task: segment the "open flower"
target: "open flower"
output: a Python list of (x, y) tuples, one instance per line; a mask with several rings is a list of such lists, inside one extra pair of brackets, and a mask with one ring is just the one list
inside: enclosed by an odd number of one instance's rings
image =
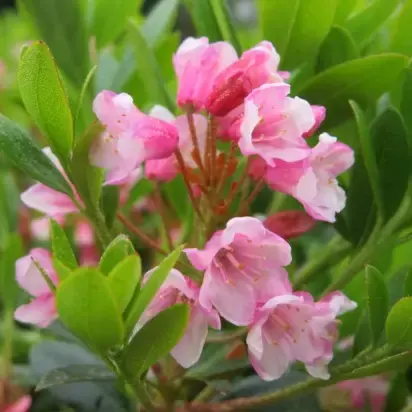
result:
[(109, 170), (107, 180), (108, 184), (118, 184), (128, 180), (130, 176), (140, 165), (145, 160), (166, 158), (171, 155), (177, 147), (178, 139), (178, 133), (175, 126), (162, 120), (146, 115), (138, 110), (130, 96), (124, 93), (119, 94), (109, 91), (102, 91), (96, 97), (94, 103), (94, 111), (106, 130), (93, 144), (89, 156), (92, 164)]
[[(177, 129), (179, 137), (178, 147), (181, 153), (187, 167), (195, 169), (197, 166), (192, 156), (193, 152), (193, 145), (187, 117), (183, 115), (176, 118), (165, 108), (161, 106), (155, 106), (150, 113), (151, 116), (161, 119), (175, 125)], [(170, 181), (179, 173), (179, 166), (174, 154), (166, 158), (154, 160), (148, 160), (145, 165), (145, 173), (148, 178), (161, 181)], [(199, 114), (194, 114), (193, 117), (200, 154), (203, 158), (206, 147), (207, 129), (207, 119), (203, 116)]]
[(291, 293), (291, 288), (286, 270), (282, 267), (291, 263), (291, 250), (289, 244), (282, 238), (266, 229), (261, 221), (255, 218), (248, 217), (232, 218), (224, 230), (216, 232), (206, 245), (205, 250), (193, 249), (185, 249), (185, 253), (195, 268), (199, 270), (205, 270), (205, 276), (201, 287), (199, 299), (202, 306), (209, 310), (214, 306), (225, 319), (236, 325), (249, 325), (253, 320), (254, 311), (258, 302), (264, 302), (275, 294)]
[(251, 362), (260, 377), (265, 380), (272, 380), (280, 378), (287, 370), (290, 364), (296, 361), (304, 362), (307, 370), (312, 376), (323, 379), (329, 379), (327, 367), (333, 356), (333, 346), (337, 339), (337, 324), (336, 317), (344, 312), (355, 308), (356, 304), (350, 301), (341, 294), (335, 293), (320, 302), (314, 302), (311, 296), (306, 293), (278, 295), (268, 301), (256, 311), (254, 323), (247, 337), (247, 343)]
[(15, 319), (21, 322), (34, 324), (40, 327), (47, 327), (57, 316), (56, 304), (54, 295), (50, 290), (49, 286), (43, 277), (36, 263), (43, 269), (54, 285), (58, 284), (58, 278), (53, 268), (51, 256), (50, 252), (45, 249), (36, 248), (31, 250), (29, 254), (17, 260), (16, 265), (16, 279), (20, 286), (28, 292), (34, 299), (29, 303), (18, 307), (15, 312)]
[[(199, 304), (199, 287), (190, 279), (181, 274), (178, 270), (172, 269), (167, 278), (143, 315), (139, 322), (139, 326), (141, 326), (160, 312), (173, 305), (179, 303), (187, 303), (190, 307), (190, 317), (188, 325), (184, 335), (177, 345), (172, 349), (171, 354), (179, 364), (186, 368), (197, 362), (200, 357), (208, 332), (208, 326), (218, 329), (221, 328), (219, 315), (213, 308), (207, 309), (203, 307)], [(145, 274), (145, 280), (149, 278), (154, 269)]]

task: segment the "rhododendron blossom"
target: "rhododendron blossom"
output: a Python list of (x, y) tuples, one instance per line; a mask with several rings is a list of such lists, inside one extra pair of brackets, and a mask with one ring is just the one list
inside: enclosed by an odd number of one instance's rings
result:
[(47, 327), (57, 316), (56, 304), (54, 295), (39, 269), (38, 264), (44, 271), (44, 275), (49, 277), (54, 286), (58, 284), (58, 278), (53, 268), (51, 256), (49, 250), (36, 248), (31, 250), (29, 254), (16, 261), (16, 279), (20, 286), (28, 292), (34, 299), (29, 303), (18, 307), (15, 313), (15, 318), (21, 322), (34, 324), (40, 327)]

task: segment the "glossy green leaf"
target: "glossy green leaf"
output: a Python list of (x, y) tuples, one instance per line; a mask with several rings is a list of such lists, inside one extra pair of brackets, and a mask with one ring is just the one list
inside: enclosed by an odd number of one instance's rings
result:
[(110, 229), (112, 228), (116, 217), (116, 213), (118, 209), (120, 202), (120, 190), (118, 186), (112, 185), (108, 185), (103, 187), (102, 194), (102, 208), (106, 223), (107, 227)]
[(137, 13), (138, 9), (138, 0), (120, 0), (113, 4), (112, 0), (93, 0), (94, 9), (92, 13), (91, 33), (96, 37), (96, 45), (98, 50), (114, 40), (125, 30), (127, 19)]
[(366, 266), (366, 279), (367, 299), (369, 324), (372, 334), (372, 339), (374, 344), (377, 345), (381, 336), (385, 326), (385, 322), (388, 312), (388, 293), (383, 275), (375, 268), (371, 266)]
[(30, 177), (60, 192), (72, 195), (71, 189), (63, 176), (57, 169), (49, 159), (26, 133), (19, 126), (0, 114), (0, 152), (3, 152), (12, 163)]
[(142, 33), (148, 45), (151, 47), (167, 32), (174, 22), (175, 18), (177, 14), (177, 9), (179, 4), (178, 0), (161, 0), (155, 5), (145, 20), (142, 26)]
[(387, 342), (395, 347), (402, 347), (408, 350), (412, 345), (412, 297), (404, 297), (397, 302), (392, 308), (387, 318), (385, 327)]
[(217, 20), (212, 7), (210, 0), (185, 0), (186, 5), (190, 11), (194, 24), (196, 28), (196, 33), (198, 37), (204, 36), (208, 37), (210, 42), (214, 42), (223, 40), (223, 36), (221, 31)]
[(19, 89), (22, 98), (27, 110), (37, 125), (44, 134), (48, 141), (54, 153), (61, 159), (67, 160), (70, 156), (73, 143), (73, 121), (67, 97), (60, 78), (56, 65), (48, 47), (42, 42), (37, 42), (27, 47), (21, 58), (18, 74)]
[(76, 269), (78, 266), (76, 258), (73, 251), (70, 243), (64, 231), (60, 226), (55, 220), (51, 219), (50, 221), (51, 227), (51, 236), (53, 256), (63, 264), (70, 269)]
[(122, 261), (129, 255), (135, 253), (133, 245), (127, 236), (120, 234), (111, 242), (104, 252), (100, 260), (99, 266), (100, 270), (103, 274), (107, 275)]
[(389, 0), (375, 0), (363, 10), (355, 15), (350, 19), (346, 21), (344, 25), (351, 33), (357, 43), (363, 45), (380, 29), (383, 24), (391, 15), (395, 10), (399, 4), (397, 1)]
[(383, 205), (383, 216), (385, 220), (389, 220), (396, 212), (402, 201), (406, 192), (408, 185), (408, 181), (411, 168), (409, 164), (410, 160), (408, 149), (407, 134), (405, 126), (399, 112), (393, 108), (389, 108), (377, 118), (373, 124), (370, 131), (375, 159), (378, 172), (378, 179), (379, 193), (381, 197), (380, 203)]
[(8, 310), (12, 310), (15, 308), (17, 295), (19, 288), (16, 281), (15, 272), (15, 264), (17, 259), (23, 256), (23, 244), (21, 238), (16, 234), (12, 234), (8, 236), (5, 247), (0, 256), (0, 286), (2, 301), (4, 305)]
[(134, 382), (138, 382), (142, 374), (155, 363), (167, 355), (179, 341), (182, 337), (186, 328), (189, 318), (189, 307), (183, 304), (179, 304), (171, 307), (161, 312), (142, 327), (135, 335), (124, 351), (122, 357), (122, 365), (125, 372), (129, 379)]
[(174, 111), (174, 104), (169, 95), (161, 76), (159, 67), (152, 50), (149, 47), (139, 27), (131, 19), (129, 22), (129, 30), (131, 42), (134, 46), (135, 58), (137, 61), (137, 68), (140, 78), (144, 80), (144, 85), (145, 91), (151, 102), (163, 105)]
[(125, 324), (127, 337), (131, 333), (142, 314), (152, 300), (163, 283), (178, 260), (182, 251), (182, 247), (178, 248), (167, 256), (152, 273), (145, 283), (137, 297), (130, 305), (130, 309), (127, 314)]
[(50, 371), (41, 377), (36, 387), (36, 391), (42, 390), (61, 385), (78, 382), (85, 382), (90, 381), (94, 382), (99, 381), (114, 381), (115, 377), (112, 371), (109, 370), (106, 366), (94, 364), (89, 365), (85, 364), (78, 364), (65, 367), (57, 368)]
[(109, 349), (122, 342), (124, 332), (120, 314), (114, 297), (111, 291), (106, 277), (95, 269), (89, 268), (82, 268), (77, 270), (66, 280), (60, 285), (57, 291), (56, 299), (58, 311), (60, 318), (70, 331), (88, 345), (101, 353), (106, 353)]
[(84, 18), (82, 11), (81, 0), (60, 1), (28, 0), (21, 0), (34, 22), (43, 39), (47, 44), (51, 50), (56, 61), (59, 66), (76, 85), (81, 86), (89, 70), (88, 47), (88, 39), (86, 34)]
[(314, 104), (319, 104), (324, 105), (327, 109), (328, 116), (323, 126), (326, 128), (335, 126), (347, 119), (351, 114), (351, 110), (348, 101), (353, 100), (362, 106), (374, 101), (385, 92), (393, 88), (402, 70), (406, 67), (408, 62), (406, 57), (398, 54), (381, 54), (354, 60), (335, 66), (317, 75), (295, 93)]
[(141, 258), (137, 255), (132, 255), (127, 257), (113, 268), (111, 272), (109, 273), (108, 278), (109, 285), (119, 307), (120, 312), (123, 313), (127, 307), (135, 292), (135, 290), (139, 284), (141, 276)]
[(94, 122), (77, 140), (73, 153), (71, 164), (71, 171), (76, 188), (84, 202), (88, 205), (97, 206), (101, 195), (102, 186), (104, 177), (104, 170), (93, 166), (89, 163), (89, 155), (90, 147), (94, 140), (99, 136), (103, 129), (102, 125), (100, 123)]
[(317, 62), (316, 71), (321, 72), (332, 67), (350, 60), (356, 59), (359, 55), (359, 52), (355, 43), (346, 29), (334, 25), (320, 47)]

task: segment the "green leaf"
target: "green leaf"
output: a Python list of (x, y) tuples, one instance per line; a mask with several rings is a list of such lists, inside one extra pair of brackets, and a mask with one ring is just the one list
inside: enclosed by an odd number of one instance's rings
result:
[(412, 271), (410, 270), (408, 270), (405, 276), (404, 287), (404, 296), (412, 296)]
[(377, 345), (384, 329), (385, 325), (385, 321), (389, 310), (388, 303), (388, 293), (383, 275), (375, 268), (371, 266), (366, 266), (366, 279), (367, 298), (368, 310), (369, 324), (372, 334), (372, 339), (374, 344)]
[(30, 177), (58, 191), (72, 196), (72, 192), (68, 184), (63, 176), (57, 169), (49, 159), (20, 127), (5, 117), (0, 114), (0, 152), (3, 152), (14, 165)]
[(22, 0), (22, 2), (31, 16), (43, 39), (51, 49), (56, 61), (59, 66), (76, 85), (81, 86), (89, 70), (88, 47), (88, 39), (86, 33), (84, 20), (80, 3), (84, 0), (56, 1), (32, 0)]
[(66, 266), (60, 261), (57, 258), (53, 257), (53, 266), (57, 274), (60, 281), (61, 282), (62, 282), (68, 278), (72, 273), (72, 270)]
[(334, 25), (320, 47), (317, 62), (316, 71), (321, 72), (334, 66), (359, 57), (359, 52), (355, 43), (346, 29)]
[(103, 274), (107, 275), (122, 261), (129, 255), (135, 253), (133, 245), (127, 236), (120, 234), (109, 244), (100, 260), (99, 266), (100, 270)]
[(114, 297), (107, 282), (107, 278), (96, 269), (88, 268), (82, 268), (73, 272), (73, 274), (58, 287), (56, 298), (57, 306), (60, 318), (70, 331), (92, 348), (101, 353), (105, 353), (116, 345), (122, 343), (124, 332), (120, 314)]
[(138, 331), (124, 351), (121, 362), (124, 370), (129, 379), (133, 382), (138, 382), (142, 374), (155, 363), (167, 355), (180, 340), (184, 334), (189, 318), (189, 307), (183, 304), (179, 304), (171, 307), (161, 312), (147, 323)]
[(175, 107), (174, 103), (169, 95), (161, 76), (159, 67), (152, 50), (149, 47), (139, 27), (131, 19), (129, 22), (129, 28), (130, 38), (135, 50), (135, 57), (137, 60), (137, 70), (140, 77), (144, 82), (145, 91), (151, 102), (163, 105), (173, 111)]
[(109, 370), (106, 366), (93, 364), (90, 365), (80, 364), (79, 364), (53, 369), (42, 376), (37, 384), (36, 391), (42, 390), (61, 385), (78, 382), (97, 381), (114, 381), (115, 377), (112, 371)]
[(151, 47), (156, 44), (159, 39), (165, 34), (172, 25), (174, 21), (177, 14), (178, 0), (161, 0), (155, 5), (144, 22), (142, 26), (142, 33), (148, 45)]
[(400, 110), (407, 129), (408, 135), (408, 139), (410, 150), (412, 150), (412, 115), (411, 117), (412, 109), (412, 66), (410, 65), (404, 72), (404, 76), (401, 93), (400, 106)]
[(261, 20), (263, 28), (264, 37), (273, 42), (277, 50), (281, 56), (281, 67), (285, 69), (293, 69), (306, 62), (315, 54), (324, 39), (328, 33), (333, 21), (337, 3), (337, 0), (265, 0), (261, 2)]
[(373, 101), (387, 91), (393, 88), (401, 72), (407, 65), (407, 57), (395, 54), (381, 54), (354, 60), (335, 66), (319, 74), (305, 84), (301, 90), (296, 91), (297, 94), (311, 102), (311, 104), (320, 104), (326, 106), (328, 114), (323, 126), (329, 128), (337, 125), (347, 119), (351, 114), (349, 100), (354, 100), (361, 106)]
[(154, 188), (154, 184), (152, 181), (142, 178), (144, 179), (139, 180), (134, 187), (130, 190), (128, 200), (127, 198), (126, 208), (128, 209), (138, 202), (141, 199), (149, 195), (153, 192)]
[(404, 297), (397, 302), (392, 308), (387, 318), (385, 327), (386, 331), (387, 342), (394, 347), (402, 347), (408, 350), (412, 345), (412, 297)]
[(182, 251), (182, 247), (179, 247), (167, 256), (152, 273), (145, 283), (135, 301), (131, 302), (126, 318), (125, 324), (127, 337), (132, 332), (136, 324), (146, 308), (152, 300), (163, 283), (178, 260)]
[(189, 10), (195, 26), (196, 28), (196, 33), (198, 37), (203, 36), (208, 37), (210, 42), (215, 42), (223, 40), (223, 36), (211, 5), (210, 0), (185, 0), (185, 3)]
[[(86, 100), (86, 106), (83, 113), (90, 114), (92, 105), (91, 102), (90, 95), (89, 95), (93, 77), (97, 69), (97, 64), (90, 69), (90, 70), (86, 78), (83, 83), (79, 96), (77, 103), (77, 106), (74, 121), (74, 127), (76, 132), (79, 128), (79, 122), (82, 127), (84, 122), (83, 118), (84, 114), (82, 116), (82, 110), (84, 105), (85, 105), (84, 101)], [(80, 120), (83, 120), (81, 123)]]
[(118, 186), (111, 185), (103, 186), (102, 197), (102, 205), (103, 213), (105, 217), (106, 224), (109, 229), (111, 229), (115, 220), (120, 201), (120, 191)]
[(334, 21), (337, 24), (341, 24), (346, 21), (346, 20), (350, 15), (354, 9), (358, 0), (340, 0), (337, 5), (335, 14)]
[(400, 372), (402, 373), (398, 373), (391, 379), (390, 386), (388, 393), (386, 397), (385, 406), (384, 412), (402, 411), (407, 403), (407, 399), (409, 395), (409, 391), (408, 391), (405, 373)]
[(351, 33), (355, 41), (359, 44), (363, 45), (369, 41), (376, 32), (380, 29), (384, 22), (388, 19), (398, 6), (399, 2), (390, 0), (374, 0), (373, 3), (347, 21), (344, 25)]
[(390, 48), (391, 51), (407, 55), (411, 57), (412, 55), (412, 40), (410, 34), (410, 29), (412, 21), (412, 0), (405, 0), (403, 3), (402, 9), (396, 21), (395, 26), (392, 32), (392, 36)]
[(62, 160), (67, 161), (71, 153), (73, 142), (73, 121), (67, 97), (60, 78), (56, 65), (48, 47), (42, 42), (37, 42), (27, 47), (21, 58), (18, 74), (19, 89), (23, 101), (28, 112), (47, 139), (54, 153)]
[(380, 115), (371, 126), (371, 136), (375, 159), (378, 172), (378, 178), (379, 194), (381, 198), (380, 202), (383, 206), (383, 216), (385, 221), (389, 220), (396, 212), (402, 201), (407, 190), (410, 171), (410, 159), (408, 151), (407, 134), (403, 121), (398, 111), (393, 108), (388, 108), (385, 112)]
[(0, 266), (0, 286), (2, 301), (6, 309), (11, 310), (15, 309), (17, 295), (19, 288), (16, 281), (15, 272), (15, 264), (17, 259), (23, 256), (23, 244), (21, 238), (16, 233), (8, 236), (7, 242), (5, 248), (1, 253)]
[(141, 276), (141, 258), (137, 255), (130, 255), (114, 267), (114, 269), (109, 273), (108, 278), (109, 285), (119, 307), (120, 312), (123, 313), (127, 307), (135, 293), (135, 291), (139, 284)]
[(360, 317), (356, 328), (353, 347), (353, 356), (357, 355), (367, 348), (370, 345), (372, 337), (371, 334), (371, 329), (369, 323), (369, 316), (367, 308), (362, 312)]
[(95, 122), (90, 125), (90, 127), (77, 140), (73, 153), (71, 164), (71, 171), (76, 188), (85, 204), (93, 207), (97, 207), (100, 197), (103, 183), (104, 173), (102, 169), (92, 166), (89, 161), (89, 151), (94, 139), (97, 138), (103, 129), (102, 124)]
[(138, 4), (137, 0), (120, 0), (114, 5), (111, 0), (95, 0), (93, 3), (94, 7), (91, 25), (91, 33), (95, 36), (97, 49), (100, 49), (117, 38), (125, 29), (127, 20), (128, 18), (136, 13), (138, 9)]
[(183, 178), (180, 174), (176, 178), (171, 181), (164, 184), (163, 187), (172, 206), (174, 211), (178, 215), (180, 219), (184, 220), (188, 213), (188, 210), (192, 208), (189, 205), (189, 200), (185, 183)]
[(51, 219), (50, 221), (51, 227), (51, 236), (53, 256), (69, 269), (73, 270), (78, 267), (77, 261), (73, 251), (70, 243), (64, 231), (60, 226), (55, 220)]

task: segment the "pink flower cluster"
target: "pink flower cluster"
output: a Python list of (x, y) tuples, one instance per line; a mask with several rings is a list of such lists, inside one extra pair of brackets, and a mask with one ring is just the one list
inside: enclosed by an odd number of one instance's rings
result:
[(195, 268), (205, 273), (201, 287), (176, 270), (172, 271), (143, 317), (143, 323), (167, 307), (179, 302), (191, 304), (191, 318), (184, 337), (171, 353), (182, 366), (187, 367), (195, 363), (199, 358), (206, 339), (208, 326), (220, 329), (219, 315), (235, 325), (249, 327), (247, 342), (250, 361), (262, 379), (271, 380), (281, 377), (293, 362), (299, 361), (304, 363), (308, 372), (313, 376), (325, 379), (329, 377), (327, 366), (333, 356), (333, 347), (338, 337), (336, 316), (355, 308), (356, 304), (337, 291), (316, 303), (310, 294), (303, 292), (293, 292), (285, 267), (291, 262), (291, 248), (285, 240), (266, 229), (261, 221), (252, 217), (231, 218), (224, 230), (216, 232), (203, 249), (186, 249), (185, 253)]

